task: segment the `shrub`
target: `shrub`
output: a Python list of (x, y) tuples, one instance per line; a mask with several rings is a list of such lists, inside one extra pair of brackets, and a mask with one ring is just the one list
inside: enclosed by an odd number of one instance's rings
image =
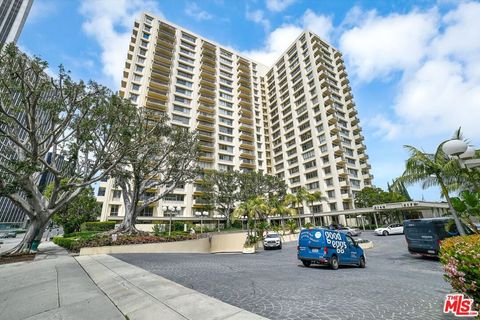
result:
[(62, 236), (65, 238), (78, 238), (85, 239), (90, 238), (98, 234), (100, 232), (96, 231), (79, 231), (81, 232), (66, 233)]
[(155, 236), (159, 236), (161, 232), (159, 224), (155, 224), (153, 227), (153, 233)]
[(75, 250), (75, 249), (77, 242), (75, 238), (65, 238), (61, 236), (58, 236), (53, 238), (53, 242), (58, 245), (66, 249), (71, 250)]
[(232, 230), (233, 228), (242, 229), (242, 224), (244, 223), (240, 220), (236, 220), (231, 223), (231, 225)]
[(446, 280), (450, 283), (453, 289), (466, 295), (475, 301), (477, 311), (480, 307), (480, 235), (471, 235), (469, 236), (461, 236), (445, 239), (442, 243), (440, 253), (440, 260), (444, 267)]
[(117, 224), (113, 221), (105, 221), (103, 222), (86, 222), (81, 225), (81, 231), (96, 231), (100, 232), (112, 230), (115, 228), (115, 224)]

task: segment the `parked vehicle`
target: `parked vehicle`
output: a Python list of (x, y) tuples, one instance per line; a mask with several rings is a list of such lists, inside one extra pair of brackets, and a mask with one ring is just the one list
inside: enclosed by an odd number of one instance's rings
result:
[[(438, 256), (440, 248), (441, 241), (446, 238), (459, 235), (453, 219), (448, 217), (446, 218), (439, 218), (417, 219), (408, 220), (404, 221), (404, 225), (405, 237), (408, 245), (408, 249), (411, 254), (418, 254), (426, 256)], [(466, 232), (469, 234), (474, 233), (466, 226), (464, 226)]]
[(16, 238), (17, 235), (15, 231), (0, 231), (0, 238)]
[(341, 227), (337, 230), (350, 236), (357, 236), (361, 234), (361, 230), (356, 228), (345, 227)]
[(334, 270), (338, 269), (339, 265), (355, 265), (364, 268), (366, 264), (366, 259), (363, 249), (354, 241), (352, 237), (344, 233), (334, 230), (318, 228), (312, 229), (305, 229), (301, 231), (298, 242), (297, 251), (297, 258), (302, 261), (304, 266), (308, 267), (312, 264), (328, 265)]
[(265, 236), (264, 243), (264, 249), (268, 249), (272, 248), (281, 249), (282, 247), (282, 243), (280, 235), (277, 233), (269, 233)]
[(385, 227), (378, 228), (374, 230), (374, 233), (377, 235), (381, 235), (386, 236), (396, 234), (403, 234), (404, 232), (404, 227), (403, 225), (398, 223), (399, 224), (391, 224)]

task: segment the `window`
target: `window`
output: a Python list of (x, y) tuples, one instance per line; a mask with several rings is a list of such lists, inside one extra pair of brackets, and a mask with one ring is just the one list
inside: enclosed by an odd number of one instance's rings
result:
[(164, 200), (169, 201), (176, 201), (180, 202), (184, 201), (184, 198), (185, 196), (181, 194), (167, 194), (164, 198)]
[(233, 124), (233, 120), (227, 118), (221, 117), (219, 117), (220, 122), (225, 123), (223, 124), (231, 125)]
[(148, 40), (150, 36), (150, 35), (144, 32), (143, 33), (143, 37), (142, 35), (143, 39), (144, 39)]
[(319, 182), (317, 181), (315, 182), (313, 182), (306, 185), (307, 189), (311, 190), (312, 189), (318, 189), (319, 187)]
[(183, 107), (176, 105), (175, 104), (173, 110), (176, 111), (183, 113), (188, 114), (190, 113), (190, 109), (188, 108)]
[(149, 217), (153, 216), (153, 207), (147, 207), (143, 209), (139, 214), (139, 216), (144, 216)]
[(316, 177), (318, 177), (318, 172), (316, 171), (311, 171), (313, 172), (306, 173), (305, 177), (306, 177), (307, 180), (312, 179)]
[(219, 148), (220, 150), (228, 152), (233, 153), (234, 148), (233, 147), (233, 146), (226, 145), (220, 144), (219, 143)]
[(187, 65), (183, 63), (179, 63), (178, 67), (189, 71), (193, 71), (194, 69), (194, 67)]
[(101, 187), (98, 189), (97, 196), (105, 196), (106, 190), (106, 189), (107, 188)]
[(121, 195), (121, 190), (113, 190), (113, 199), (120, 199)]
[(193, 85), (193, 83), (189, 81), (184, 80), (179, 78), (177, 78), (177, 84), (183, 85), (187, 87), (190, 87), (190, 89)]
[(233, 134), (233, 129), (231, 128), (226, 127), (222, 126), (219, 126), (219, 131), (223, 133), (229, 134)]
[(132, 84), (132, 90), (137, 91), (140, 89), (140, 85), (136, 84)]
[(135, 71), (138, 72), (143, 72), (144, 68), (144, 67), (137, 65), (136, 66)]
[(140, 82), (142, 80), (142, 76), (140, 75), (134, 74), (133, 81)]
[(110, 216), (118, 216), (119, 212), (119, 209), (120, 205), (111, 205), (110, 210)]
[(334, 190), (330, 190), (328, 191), (327, 192), (327, 196), (330, 198), (335, 198), (335, 192)]
[(228, 110), (222, 109), (220, 107), (219, 112), (219, 113), (224, 115), (233, 116), (233, 112)]
[(138, 98), (138, 95), (132, 94), (130, 95), (130, 99), (132, 102), (136, 102)]
[(233, 142), (233, 137), (226, 136), (224, 135), (219, 135), (219, 140), (230, 142)]
[(182, 38), (194, 43), (195, 43), (196, 39), (196, 38), (186, 33), (182, 32)]
[(190, 118), (177, 115), (173, 115), (172, 117), (172, 121), (174, 121), (182, 123), (188, 125), (189, 123)]
[(228, 161), (233, 161), (233, 156), (229, 155), (219, 154), (219, 160)]
[(179, 70), (178, 73), (178, 75), (186, 78), (191, 79), (193, 78), (193, 75), (190, 74)]

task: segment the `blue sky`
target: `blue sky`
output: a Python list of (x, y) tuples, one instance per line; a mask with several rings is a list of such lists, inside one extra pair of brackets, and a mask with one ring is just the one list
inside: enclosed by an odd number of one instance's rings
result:
[[(304, 28), (308, 28), (328, 41), (343, 52), (366, 141), (376, 185), (384, 188), (387, 182), (401, 174), (407, 154), (402, 146), (409, 143), (431, 152), (442, 141), (449, 138), (455, 129), (461, 126), (474, 145), (480, 146), (480, 34), (480, 2), (444, 0), (434, 1), (419, 0), (414, 1), (254, 0), (247, 1), (225, 0), (198, 1), (170, 0), (35, 0), (32, 10), (19, 40), (20, 47), (29, 53), (37, 55), (48, 61), (53, 72), (62, 63), (78, 79), (93, 79), (117, 90), (133, 21), (141, 11), (149, 11), (217, 42), (226, 45), (268, 65), (279, 56)], [(435, 189), (423, 190), (417, 185), (408, 189), (416, 199), (439, 200), (439, 192)]]

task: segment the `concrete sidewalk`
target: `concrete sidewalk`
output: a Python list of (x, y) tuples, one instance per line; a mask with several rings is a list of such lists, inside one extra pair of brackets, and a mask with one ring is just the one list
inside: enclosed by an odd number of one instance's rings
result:
[(40, 251), (33, 262), (24, 262), (0, 265), (0, 319), (18, 320), (23, 319), (126, 319), (123, 315), (109, 299), (94, 283), (74, 259), (63, 249), (51, 243), (41, 243)]
[(164, 320), (185, 319), (224, 319), (233, 320), (266, 319), (262, 317), (185, 287), (140, 268), (107, 255), (95, 255), (75, 257), (85, 270), (102, 291), (106, 293), (109, 297), (129, 320), (142, 319), (160, 319)]

